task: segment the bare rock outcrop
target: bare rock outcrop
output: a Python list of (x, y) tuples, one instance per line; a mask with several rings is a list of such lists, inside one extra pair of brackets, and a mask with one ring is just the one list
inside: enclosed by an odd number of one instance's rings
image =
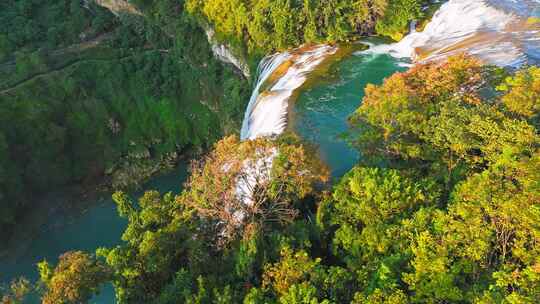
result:
[(93, 1), (95, 3), (100, 6), (104, 7), (108, 9), (114, 14), (118, 16), (122, 13), (134, 14), (138, 15), (142, 15), (141, 11), (134, 5), (132, 4), (127, 0), (85, 0), (85, 2)]
[(245, 77), (249, 79), (251, 75), (250, 72), (249, 65), (241, 58), (237, 56), (232, 52), (231, 47), (225, 44), (219, 43), (215, 38), (215, 31), (209, 26), (204, 26), (207, 37), (210, 44), (215, 57), (219, 60), (227, 64), (231, 64), (239, 70)]

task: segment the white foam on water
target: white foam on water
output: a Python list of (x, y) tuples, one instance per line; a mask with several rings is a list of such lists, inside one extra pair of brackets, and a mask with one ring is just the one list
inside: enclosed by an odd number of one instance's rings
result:
[[(280, 134), (285, 130), (287, 124), (288, 106), (289, 100), (293, 93), (303, 85), (307, 79), (310, 72), (316, 69), (329, 55), (333, 54), (337, 51), (337, 47), (326, 45), (320, 45), (304, 51), (300, 49), (293, 50), (289, 52), (278, 53), (264, 59), (259, 66), (259, 77), (246, 111), (241, 132), (241, 139), (243, 140)], [(280, 77), (272, 83), (268, 83), (272, 77)], [(285, 71), (278, 69), (284, 65), (289, 65)], [(269, 85), (261, 92), (263, 85)], [(278, 72), (285, 74), (282, 75), (273, 75)]]
[[(311, 72), (315, 70), (327, 57), (337, 51), (337, 47), (325, 45), (320, 45), (310, 48), (301, 48), (272, 55), (263, 59), (258, 68), (258, 78), (245, 113), (241, 131), (241, 140), (251, 140), (256, 138), (281, 134), (286, 129), (287, 121), (289, 100), (293, 93), (303, 85)], [(242, 175), (238, 178), (236, 186), (236, 197), (245, 204), (243, 210), (231, 210), (236, 225), (241, 225), (245, 218), (249, 208), (256, 207), (253, 192), (256, 184), (269, 182), (271, 178), (271, 169), (273, 161), (279, 153), (278, 148), (273, 148), (268, 151), (259, 151), (255, 159), (248, 160), (243, 164)]]
[[(288, 103), (295, 90), (299, 89), (305, 82), (310, 72), (316, 69), (327, 57), (337, 51), (337, 47), (325, 45), (320, 45), (312, 48), (298, 49), (274, 54), (263, 59), (258, 68), (258, 78), (247, 107), (241, 131), (241, 140), (252, 140), (260, 137), (277, 135), (283, 132), (286, 128), (288, 112)], [(277, 148), (257, 151), (255, 158), (246, 160), (243, 164), (241, 176), (238, 177), (236, 184), (236, 197), (245, 204), (238, 210), (229, 210), (235, 225), (240, 226), (245, 220), (250, 208), (259, 207), (254, 205), (254, 189), (257, 184), (270, 182), (272, 162), (279, 153)], [(228, 171), (226, 165), (223, 170)]]
[(539, 0), (450, 0), (442, 5), (422, 32), (414, 32), (406, 36), (399, 42), (387, 45), (377, 45), (363, 53), (387, 53), (397, 58), (410, 58), (417, 62), (432, 61), (447, 57), (454, 54), (465, 52), (477, 57), (487, 63), (503, 66), (518, 66), (538, 59), (540, 25), (527, 24), (527, 19), (540, 5)]
[[(423, 32), (417, 32), (415, 28), (416, 22), (411, 23), (410, 32), (401, 42), (387, 45), (371, 45), (370, 49), (359, 53), (376, 55), (386, 53), (398, 58), (410, 58), (417, 61), (436, 60), (457, 53), (466, 52), (492, 64), (504, 66), (515, 66), (525, 63), (529, 57), (537, 58), (540, 49), (539, 28), (535, 26), (523, 26), (531, 14), (537, 14), (540, 0), (449, 0), (439, 9)], [(326, 57), (336, 52), (338, 48), (326, 45), (321, 45), (312, 48), (298, 49), (269, 56), (261, 61), (258, 71), (258, 79), (247, 107), (241, 131), (241, 140), (247, 140), (280, 134), (286, 129), (289, 99), (305, 82), (309, 74), (321, 64)], [(236, 195), (248, 208), (254, 204), (253, 195), (253, 186), (259, 182), (267, 182), (270, 178), (271, 164), (280, 151), (274, 149), (268, 153), (263, 153), (256, 159), (244, 164), (245, 176), (237, 182)], [(233, 216), (239, 225), (245, 218), (246, 210), (233, 210)]]

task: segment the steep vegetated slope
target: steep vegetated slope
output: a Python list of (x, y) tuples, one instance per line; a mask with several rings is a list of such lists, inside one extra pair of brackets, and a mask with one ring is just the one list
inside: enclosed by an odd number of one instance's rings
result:
[(0, 226), (4, 232), (29, 208), (33, 197), (50, 189), (74, 183), (93, 183), (110, 174), (115, 187), (131, 186), (163, 167), (174, 162), (186, 149), (205, 148), (224, 134), (233, 133), (238, 129), (249, 89), (246, 80), (214, 59), (204, 32), (184, 11), (182, 1), (165, 1), (141, 7), (145, 15), (122, 13), (117, 17), (91, 1), (87, 2), (65, 0), (45, 1), (2, 1), (0, 13), (0, 116)]

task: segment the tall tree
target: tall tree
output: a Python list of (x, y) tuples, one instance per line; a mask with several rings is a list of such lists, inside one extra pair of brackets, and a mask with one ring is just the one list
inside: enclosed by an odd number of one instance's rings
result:
[(192, 166), (192, 175), (181, 198), (183, 204), (193, 207), (203, 219), (210, 221), (209, 227), (215, 227), (218, 243), (226, 243), (243, 235), (247, 238), (258, 230), (292, 222), (298, 214), (299, 201), (314, 194), (318, 183), (327, 182), (328, 172), (319, 160), (302, 145), (296, 137), (290, 136), (280, 137), (276, 139), (264, 138), (242, 142), (234, 135), (223, 139), (215, 145), (214, 149), (206, 158)]
[(73, 252), (68, 252), (60, 256), (58, 264), (53, 268), (48, 262), (44, 261), (38, 264), (40, 275), (40, 280), (44, 288), (44, 292), (42, 299), (42, 304), (68, 304), (83, 303), (89, 300), (94, 294), (98, 293), (103, 283), (109, 280), (110, 276), (110, 271), (102, 262), (95, 260), (91, 255), (78, 251)]

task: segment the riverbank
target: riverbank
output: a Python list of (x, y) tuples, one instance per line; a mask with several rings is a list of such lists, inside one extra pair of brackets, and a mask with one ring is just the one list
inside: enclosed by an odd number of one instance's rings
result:
[(180, 165), (188, 164), (190, 159), (196, 159), (207, 151), (200, 148), (191, 148), (184, 151), (166, 155), (159, 159), (128, 157), (121, 159), (116, 167), (118, 171), (112, 171), (96, 179), (73, 184), (51, 191), (33, 199), (32, 205), (24, 212), (24, 216), (19, 219), (17, 224), (12, 231), (1, 231), (0, 236), (0, 259), (13, 256), (18, 252), (24, 251), (39, 232), (45, 228), (52, 228), (59, 226), (50, 220), (58, 217), (62, 218), (75, 217), (84, 213), (104, 200), (108, 200), (113, 192), (117, 190), (135, 192), (140, 190), (154, 178), (173, 173)]
[(153, 162), (133, 164), (131, 168), (127, 168), (120, 174), (125, 175), (130, 172), (129, 180), (123, 179), (123, 187), (117, 188), (118, 180), (115, 187), (113, 175), (105, 175), (100, 179), (89, 182), (73, 184), (47, 193), (33, 200), (32, 206), (24, 212), (25, 216), (19, 219), (17, 225), (13, 231), (1, 234), (0, 259), (14, 257), (28, 248), (37, 235), (44, 230), (61, 228), (63, 220), (51, 222), (51, 219), (74, 219), (106, 200), (110, 199), (111, 193), (117, 190), (138, 191), (153, 178), (171, 173), (182, 163), (187, 163), (187, 159), (195, 157), (196, 153), (192, 151), (180, 155), (173, 159), (168, 158), (166, 162)]
[[(68, 192), (65, 188), (64, 191), (57, 191), (50, 193), (41, 201), (43, 209), (37, 209), (24, 222), (26, 229), (17, 231), (9, 245), (0, 258), (0, 285), (9, 283), (13, 279), (23, 276), (31, 281), (38, 280), (37, 263), (45, 259), (55, 263), (59, 255), (67, 251), (76, 250), (83, 250), (91, 253), (100, 247), (113, 247), (121, 242), (121, 237), (127, 222), (117, 214), (116, 205), (111, 198), (111, 192), (102, 191), (86, 192), (81, 198), (81, 192)], [(162, 193), (170, 192), (179, 193), (187, 176), (187, 161), (181, 161), (174, 169), (167, 173), (158, 174), (148, 181), (137, 191), (130, 192), (131, 198), (135, 200), (147, 190), (156, 190)], [(56, 208), (50, 208), (53, 203)]]

